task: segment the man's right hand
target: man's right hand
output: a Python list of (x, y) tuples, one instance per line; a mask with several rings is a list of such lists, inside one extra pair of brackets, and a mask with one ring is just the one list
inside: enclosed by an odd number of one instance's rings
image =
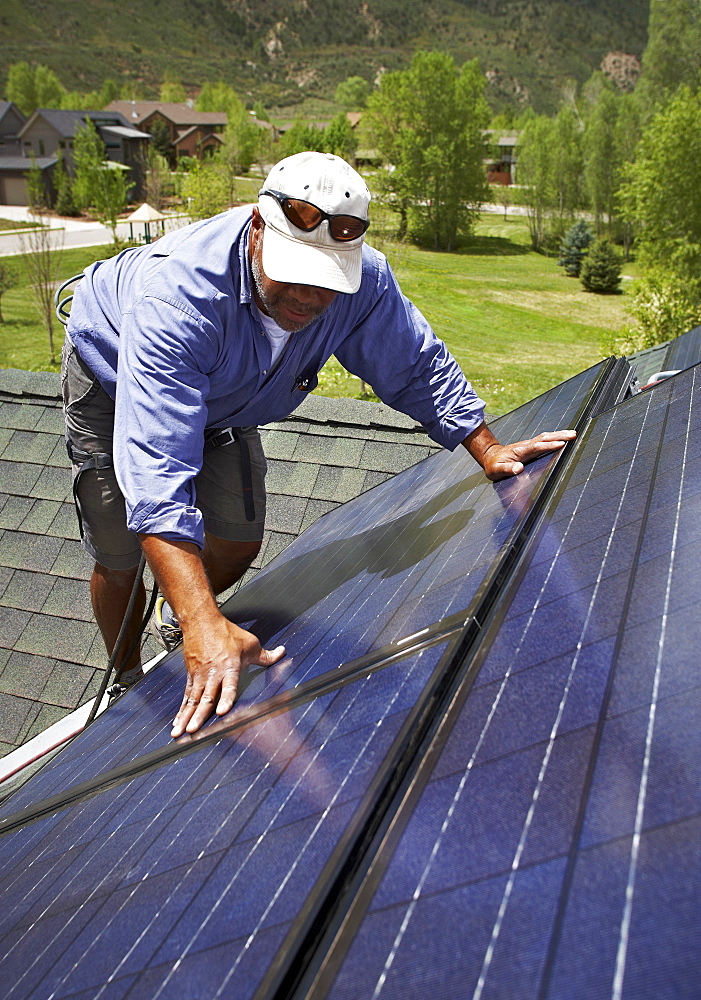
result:
[(254, 635), (237, 627), (217, 612), (220, 622), (208, 615), (206, 622), (194, 622), (183, 634), (185, 663), (188, 675), (183, 700), (174, 721), (171, 736), (175, 738), (187, 733), (195, 733), (215, 711), (220, 716), (226, 714), (232, 707), (236, 698), (240, 673), (243, 668), (250, 665), (269, 667), (281, 659), (285, 652), (283, 645), (271, 650), (263, 649)]
[(187, 679), (184, 697), (172, 726), (171, 737), (197, 732), (214, 711), (221, 716), (231, 709), (236, 697), (241, 670), (248, 665), (270, 666), (282, 658), (286, 650), (281, 646), (271, 651), (263, 649), (255, 636), (230, 622), (219, 611), (206, 574), (199, 549), (194, 543), (169, 540), (157, 535), (138, 535), (150, 567), (182, 630)]

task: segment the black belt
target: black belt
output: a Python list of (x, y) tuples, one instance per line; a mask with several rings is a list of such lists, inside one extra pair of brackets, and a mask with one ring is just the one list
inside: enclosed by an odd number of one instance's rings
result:
[(205, 450), (223, 447), (238, 441), (240, 449), (241, 475), (245, 516), (248, 521), (255, 521), (255, 511), (253, 495), (252, 472), (249, 446), (246, 437), (240, 433), (243, 428), (227, 427), (212, 431), (211, 436), (207, 436), (205, 442)]

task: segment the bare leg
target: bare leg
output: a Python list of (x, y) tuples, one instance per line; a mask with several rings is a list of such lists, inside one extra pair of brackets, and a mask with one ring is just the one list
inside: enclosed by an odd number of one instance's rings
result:
[[(137, 569), (112, 570), (96, 562), (91, 579), (90, 586), (92, 604), (95, 616), (108, 652), (111, 656), (128, 605)], [(137, 634), (145, 608), (145, 589), (141, 582), (130, 623), (124, 639), (123, 649), (125, 652)], [(140, 649), (138, 645), (123, 669), (130, 670), (140, 665)], [(120, 668), (119, 662), (115, 667)]]
[(210, 584), (215, 595), (223, 592), (240, 579), (249, 567), (261, 548), (261, 542), (238, 542), (230, 541), (205, 533), (205, 545), (202, 558)]

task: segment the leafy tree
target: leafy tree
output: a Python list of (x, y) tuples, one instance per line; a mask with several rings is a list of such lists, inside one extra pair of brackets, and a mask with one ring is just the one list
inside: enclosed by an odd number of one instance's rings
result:
[(555, 215), (553, 221), (554, 234), (559, 238), (574, 218), (576, 210), (583, 206), (582, 186), (583, 166), (581, 143), (582, 132), (580, 120), (576, 112), (570, 107), (563, 107), (555, 118), (553, 135), (554, 145), (550, 152), (553, 172), (553, 183), (555, 195)]
[(484, 95), (485, 81), (476, 62), (467, 62), (459, 72), (453, 59), (444, 53), (416, 52), (408, 71), (384, 74), (378, 91), (368, 101), (370, 124), (376, 144), (386, 165), (382, 181), (415, 236), (430, 240), (436, 249), (453, 250), (459, 235), (469, 233), (477, 217), (480, 203), (489, 197), (483, 163), (485, 149), (482, 131), (488, 124), (490, 116)]
[(555, 201), (555, 190), (552, 163), (550, 152), (554, 144), (554, 122), (546, 116), (536, 116), (526, 123), (518, 148), (518, 178), (525, 191), (525, 201), (532, 248), (541, 252), (547, 250), (550, 219)]
[(615, 195), (618, 177), (616, 154), (616, 129), (619, 105), (616, 97), (607, 86), (602, 88), (587, 120), (583, 138), (584, 158), (584, 179), (589, 205), (593, 213), (596, 232), (601, 235), (605, 223), (612, 223), (615, 212)]
[(332, 153), (345, 159), (350, 162), (354, 160), (357, 144), (356, 136), (345, 114), (341, 113), (332, 119), (325, 131), (324, 138), (324, 151)]
[(245, 110), (243, 103), (232, 86), (220, 80), (215, 83), (205, 82), (196, 100), (195, 106), (198, 111), (209, 112), (225, 112), (230, 120), (239, 117)]
[(624, 215), (637, 228), (640, 257), (645, 269), (675, 276), (701, 290), (701, 95), (683, 86), (666, 107), (653, 116), (643, 131), (635, 163), (630, 166), (621, 193)]
[(44, 184), (42, 173), (40, 168), (33, 153), (30, 156), (30, 165), (29, 170), (25, 172), (27, 195), (29, 207), (33, 213), (43, 212), (47, 207), (47, 193)]
[(1, 306), (1, 301), (4, 294), (19, 284), (19, 276), (16, 271), (11, 265), (4, 261), (0, 260), (0, 323), (4, 321)]
[(26, 62), (23, 61), (10, 65), (6, 90), (8, 100), (13, 101), (25, 115), (29, 116), (36, 108), (61, 108), (63, 99), (66, 92), (53, 71), (42, 65), (31, 66)]
[(308, 124), (298, 118), (286, 132), (281, 139), (281, 149), (283, 157), (308, 150), (323, 152), (325, 148), (325, 129)]
[(8, 78), (6, 89), (7, 100), (15, 103), (22, 113), (28, 116), (38, 107), (36, 95), (34, 72), (28, 63), (23, 61), (9, 65)]
[(187, 203), (188, 213), (193, 220), (203, 219), (217, 214), (227, 209), (230, 205), (229, 180), (225, 170), (215, 162), (211, 163), (198, 162), (182, 179), (181, 194)]
[(582, 264), (581, 271), (581, 281), (584, 288), (588, 291), (606, 294), (618, 292), (620, 284), (621, 261), (612, 244), (606, 239), (598, 239), (591, 247)]
[(117, 217), (126, 205), (129, 185), (125, 176), (127, 172), (120, 164), (113, 164), (105, 160), (105, 150), (104, 145), (92, 121), (88, 119), (85, 126), (77, 130), (74, 141), (75, 178), (73, 188), (75, 201), (80, 208), (93, 207), (99, 220), (111, 229), (115, 246), (118, 242), (117, 231)]
[(363, 78), (359, 76), (352, 76), (337, 85), (334, 97), (335, 102), (348, 110), (359, 110), (367, 106), (367, 100), (371, 90), (370, 84)]
[(178, 103), (183, 103), (187, 101), (187, 94), (180, 80), (179, 80), (167, 74), (160, 88), (159, 96), (159, 100), (163, 102)]
[(647, 46), (643, 55), (643, 71), (636, 90), (639, 98), (650, 107), (665, 102), (682, 84), (694, 89), (698, 87), (701, 68), (701, 6), (697, 0), (650, 0), (650, 13)]
[(73, 155), (75, 175), (73, 186), (74, 199), (77, 209), (82, 210), (95, 204), (96, 196), (97, 175), (105, 156), (105, 147), (92, 121), (89, 118), (85, 125), (77, 130), (75, 135)]
[(623, 181), (635, 159), (637, 146), (640, 139), (642, 126), (640, 105), (634, 94), (623, 94), (618, 99), (618, 112), (614, 132), (614, 188), (616, 193), (614, 198), (616, 215), (616, 230), (623, 243), (626, 260), (633, 242), (634, 224), (630, 218), (626, 218), (621, 209), (621, 201), (619, 194)]
[(593, 238), (590, 228), (585, 221), (580, 220), (571, 227), (565, 235), (561, 243), (558, 264), (563, 267), (567, 276), (579, 277), (584, 259), (587, 251), (592, 242)]
[(153, 148), (149, 148), (145, 158), (143, 174), (144, 178), (144, 195), (148, 204), (159, 210), (163, 207), (167, 191), (172, 188), (172, 183), (168, 161)]

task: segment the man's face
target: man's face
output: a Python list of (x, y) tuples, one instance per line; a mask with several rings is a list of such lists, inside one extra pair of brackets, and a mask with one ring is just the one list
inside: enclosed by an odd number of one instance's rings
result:
[(261, 219), (254, 213), (253, 226), (251, 232), (251, 264), (255, 287), (256, 304), (284, 330), (291, 332), (297, 332), (308, 326), (330, 306), (337, 294), (335, 291), (311, 285), (293, 284), (274, 281), (265, 274), (262, 263), (262, 252), (264, 229)]

